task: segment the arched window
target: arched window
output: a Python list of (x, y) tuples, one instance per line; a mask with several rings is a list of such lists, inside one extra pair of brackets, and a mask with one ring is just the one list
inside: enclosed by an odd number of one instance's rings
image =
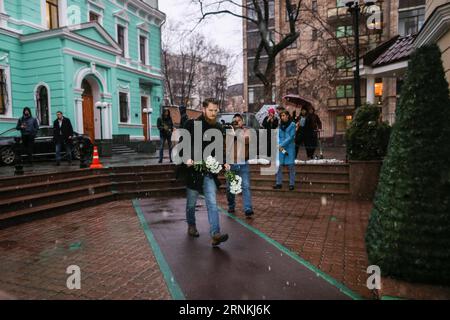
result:
[(46, 87), (44, 86), (40, 86), (36, 91), (36, 107), (37, 117), (39, 121), (40, 125), (49, 125), (49, 106), (48, 91)]

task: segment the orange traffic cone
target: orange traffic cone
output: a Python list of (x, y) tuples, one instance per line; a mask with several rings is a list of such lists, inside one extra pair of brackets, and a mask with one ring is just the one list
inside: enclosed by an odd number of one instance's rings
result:
[(91, 165), (90, 166), (91, 169), (98, 169), (103, 168), (103, 165), (100, 163), (99, 158), (97, 146), (94, 146), (93, 157), (93, 161)]

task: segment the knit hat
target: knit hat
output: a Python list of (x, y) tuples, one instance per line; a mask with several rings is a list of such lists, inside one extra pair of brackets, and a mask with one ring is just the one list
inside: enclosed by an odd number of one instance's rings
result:
[(268, 112), (269, 116), (270, 114), (274, 115), (275, 114), (275, 110), (272, 108), (268, 110)]

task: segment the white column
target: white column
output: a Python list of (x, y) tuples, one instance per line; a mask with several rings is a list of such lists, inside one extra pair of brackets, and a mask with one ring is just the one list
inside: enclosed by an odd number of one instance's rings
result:
[(76, 124), (77, 132), (81, 134), (85, 133), (84, 132), (83, 123), (83, 113), (82, 98), (75, 98), (75, 108)]
[(7, 27), (7, 17), (4, 6), (4, 0), (0, 0), (0, 27), (5, 28)]
[(60, 26), (58, 27), (64, 27), (68, 25), (67, 10), (67, 0), (59, 0), (59, 16)]
[(366, 99), (368, 104), (373, 104), (375, 101), (375, 77), (371, 76), (368, 76), (366, 80), (367, 80), (366, 89)]

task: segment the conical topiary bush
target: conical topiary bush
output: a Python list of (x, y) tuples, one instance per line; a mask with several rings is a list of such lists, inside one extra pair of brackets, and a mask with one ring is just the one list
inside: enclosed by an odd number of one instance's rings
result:
[(381, 170), (380, 179), (366, 234), (366, 245), (370, 263), (379, 266), (383, 276), (392, 276), (407, 280), (443, 284), (450, 284), (450, 105), (448, 84), (444, 75), (439, 48), (434, 45), (417, 49), (411, 57), (400, 101), (396, 111), (396, 121), (393, 127), (387, 154)]

